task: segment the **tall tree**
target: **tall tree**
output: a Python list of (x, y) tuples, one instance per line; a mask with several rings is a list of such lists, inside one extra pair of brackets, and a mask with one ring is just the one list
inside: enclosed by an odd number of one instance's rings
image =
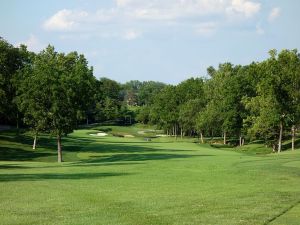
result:
[(16, 94), (16, 86), (15, 81), (17, 81), (16, 77), (19, 70), (26, 64), (30, 61), (29, 53), (24, 45), (19, 48), (13, 46), (6, 41), (0, 37), (0, 123), (12, 124), (16, 124), (18, 127), (19, 117), (19, 112), (16, 105), (14, 101)]
[[(18, 101), (21, 109), (26, 116), (25, 119), (30, 121), (27, 123), (35, 125), (37, 128), (41, 127), (48, 130), (57, 137), (57, 142), (58, 162), (62, 162), (62, 147), (61, 142), (62, 136), (67, 134), (73, 131), (77, 124), (78, 116), (78, 112), (86, 111), (87, 103), (82, 101), (82, 98), (88, 102), (92, 95), (84, 96), (84, 93), (90, 93), (91, 86), (87, 84), (92, 84), (94, 79), (91, 69), (87, 68), (87, 63), (83, 56), (79, 56), (76, 52), (71, 53), (67, 55), (55, 52), (54, 47), (50, 46), (35, 56), (33, 64), (25, 67), (23, 71), (24, 76), (20, 84), (20, 88), (18, 92)], [(82, 84), (81, 82), (86, 79), (89, 80)]]

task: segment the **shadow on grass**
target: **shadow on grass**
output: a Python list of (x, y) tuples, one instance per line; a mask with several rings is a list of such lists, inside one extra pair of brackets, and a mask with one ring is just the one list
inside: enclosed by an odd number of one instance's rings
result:
[(153, 145), (135, 145), (135, 143), (128, 143), (124, 144), (114, 143), (109, 144), (103, 143), (96, 143), (89, 146), (87, 146), (84, 150), (84, 152), (105, 153), (143, 153), (164, 152), (169, 151), (174, 152), (189, 152), (193, 150), (185, 150), (165, 149), (159, 148), (156, 146), (152, 144)]
[(0, 174), (0, 182), (17, 181), (30, 181), (51, 180), (62, 180), (60, 179), (66, 180), (87, 179), (98, 179), (108, 177), (121, 176), (130, 175), (127, 173), (84, 173), (64, 174), (57, 174), (48, 173), (44, 174)]
[[(292, 143), (290, 142), (286, 144), (283, 144), (282, 147), (282, 151), (284, 151), (292, 148)], [(295, 149), (300, 148), (300, 139), (296, 139), (294, 145), (295, 143)]]
[[(139, 161), (156, 160), (161, 160), (185, 158), (197, 157), (201, 157), (201, 155), (191, 155), (192, 150), (183, 150), (163, 149), (149, 142), (140, 142), (144, 144), (140, 145), (131, 142), (117, 143), (113, 142), (109, 143), (102, 142), (98, 142), (94, 139), (82, 137), (72, 137), (68, 136), (63, 138), (62, 145), (65, 160), (68, 156), (68, 153), (75, 153), (70, 155), (74, 155), (74, 163), (79, 162), (80, 166), (82, 166), (87, 163), (101, 164), (110, 163), (117, 163), (119, 164), (123, 162), (131, 163), (135, 163)], [(38, 139), (38, 149), (34, 151), (29, 149), (32, 143), (32, 138), (23, 134), (15, 137), (12, 133), (5, 133), (7, 134), (0, 133), (0, 140), (4, 140), (7, 142), (4, 147), (0, 147), (0, 160), (7, 161), (28, 161), (43, 157), (43, 158), (56, 156), (56, 147), (55, 138), (52, 138), (46, 135), (41, 135)], [(91, 154), (88, 159), (83, 159), (77, 158), (76, 154), (80, 152)], [(102, 155), (93, 156), (94, 153)], [(214, 156), (212, 155), (202, 155), (203, 156)]]
[(14, 148), (6, 147), (0, 147), (0, 160), (7, 161), (26, 161), (31, 160), (36, 158), (45, 157), (56, 155), (56, 153), (43, 152), (27, 151), (20, 148), (12, 147)]
[(0, 169), (28, 169), (32, 167), (21, 166), (17, 164), (8, 164), (4, 165), (0, 165)]
[(193, 155), (177, 154), (173, 154), (159, 153), (161, 154), (155, 153), (151, 153), (149, 154), (117, 154), (106, 156), (91, 156), (90, 159), (83, 161), (85, 163), (102, 163), (113, 162), (132, 161), (134, 162), (137, 161), (159, 160), (178, 159), (179, 159), (195, 157), (214, 156), (215, 155)]

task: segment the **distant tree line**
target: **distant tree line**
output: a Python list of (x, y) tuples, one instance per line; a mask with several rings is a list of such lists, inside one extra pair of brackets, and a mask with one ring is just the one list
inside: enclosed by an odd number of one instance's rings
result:
[(282, 140), (290, 136), (294, 149), (296, 131), (300, 124), (300, 58), (297, 50), (284, 50), (277, 54), (276, 50), (270, 50), (270, 56), (267, 60), (244, 66), (239, 65), (235, 66), (230, 63), (220, 64), (218, 68), (209, 67), (207, 70), (209, 77), (205, 78), (191, 78), (176, 85), (167, 85), (161, 82), (147, 81), (142, 82), (135, 80), (122, 84), (107, 78), (96, 79), (93, 74), (93, 68), (88, 66), (85, 56), (74, 51), (67, 54), (56, 52), (53, 46), (49, 46), (38, 54), (28, 51), (25, 45), (15, 47), (0, 37), (0, 124), (5, 124), (28, 127), (34, 132), (34, 140), (33, 149), (36, 145), (36, 138), (39, 132), (48, 132), (57, 137), (58, 155), (58, 161), (62, 161), (61, 138), (75, 129), (81, 124), (109, 121), (121, 124), (131, 124), (135, 121), (146, 124), (153, 124), (164, 130), (167, 134), (176, 136), (198, 136), (202, 143), (205, 137), (223, 136), (224, 144), (228, 143), (228, 137), (236, 137), (240, 145), (244, 144), (244, 139), (260, 139), (280, 153)]
[(264, 61), (254, 63), (244, 66), (239, 65), (235, 66), (230, 63), (220, 64), (218, 68), (209, 67), (207, 70), (209, 78), (192, 78), (184, 81), (177, 85), (168, 85), (153, 97), (153, 101), (141, 107), (137, 116), (137, 120), (143, 123), (150, 123), (155, 124), (164, 129), (166, 133), (171, 135), (192, 136), (198, 135), (202, 143), (204, 142), (204, 136), (214, 137), (215, 136), (223, 137), (224, 144), (228, 143), (228, 137), (235, 137), (239, 145), (243, 145), (246, 137), (249, 141), (257, 139), (262, 140), (275, 151), (281, 152), (283, 138), (291, 138), (292, 146), (294, 150), (296, 131), (300, 124), (300, 57), (297, 50), (282, 50), (278, 55), (275, 49), (269, 52), (270, 57)]

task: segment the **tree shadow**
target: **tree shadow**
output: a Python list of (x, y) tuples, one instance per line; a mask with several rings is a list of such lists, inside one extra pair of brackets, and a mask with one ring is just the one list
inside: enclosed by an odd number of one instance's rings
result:
[(26, 161), (31, 160), (36, 158), (45, 157), (56, 155), (56, 153), (43, 152), (29, 151), (24, 150), (20, 148), (12, 147), (14, 148), (6, 147), (0, 147), (0, 160), (3, 161)]
[[(292, 143), (290, 142), (286, 144), (283, 144), (282, 147), (282, 151), (285, 151), (292, 148)], [(295, 149), (300, 148), (300, 139), (299, 139), (295, 140), (295, 141), (294, 145)]]
[[(74, 153), (87, 153), (92, 155), (85, 159), (75, 158), (74, 163), (79, 163), (81, 167), (85, 163), (101, 164), (102, 165), (115, 163), (119, 165), (125, 162), (129, 164), (137, 163), (138, 161), (159, 160), (163, 160), (195, 157), (208, 156), (214, 156), (212, 155), (193, 155), (194, 150), (182, 149), (164, 149), (152, 142), (125, 142), (108, 142), (98, 141), (93, 138), (67, 136), (63, 138), (62, 143), (63, 154)], [(56, 154), (56, 140), (46, 135), (38, 137), (38, 149), (34, 151), (29, 149), (33, 140), (30, 136), (22, 135), (15, 137), (11, 134), (4, 135), (0, 133), (0, 138), (2, 141), (3, 135), (6, 140), (11, 142), (11, 148), (8, 142), (5, 147), (0, 147), (0, 160), (9, 161), (28, 161), (43, 157), (50, 157), (54, 159)], [(22, 149), (22, 144), (26, 145), (27, 150)], [(93, 155), (93, 153), (99, 154), (101, 155)], [(139, 145), (136, 143), (143, 143)]]
[(132, 162), (141, 161), (160, 160), (179, 159), (195, 157), (213, 156), (215, 155), (197, 155), (177, 154), (157, 153), (152, 153), (148, 154), (117, 154), (105, 156), (92, 156), (88, 159), (81, 162), (88, 163), (100, 163), (117, 162), (121, 162), (128, 161)]
[(167, 152), (165, 151), (172, 152), (189, 152), (192, 150), (188, 150), (168, 149), (162, 149), (155, 145), (143, 146), (136, 145), (128, 143), (126, 144), (121, 144), (113, 143), (109, 144), (99, 143), (94, 143), (84, 148), (84, 152), (104, 153), (144, 153), (163, 152)]
[(88, 179), (96, 179), (108, 177), (121, 176), (129, 175), (129, 173), (77, 173), (69, 174), (45, 173), (41, 174), (35, 173), (37, 174), (0, 174), (0, 182), (17, 181), (30, 181), (51, 180), (62, 180), (60, 179), (67, 180)]
[[(25, 145), (32, 146), (33, 144), (33, 138), (31, 135), (22, 133), (16, 134), (16, 132), (10, 131), (3, 131), (5, 132), (0, 132), (0, 140), (12, 143), (24, 144)], [(43, 147), (52, 147), (56, 146), (56, 141), (54, 137), (48, 134), (39, 134), (37, 138), (37, 145)]]
[(28, 169), (32, 167), (23, 166), (16, 164), (8, 164), (4, 165), (0, 165), (0, 169)]

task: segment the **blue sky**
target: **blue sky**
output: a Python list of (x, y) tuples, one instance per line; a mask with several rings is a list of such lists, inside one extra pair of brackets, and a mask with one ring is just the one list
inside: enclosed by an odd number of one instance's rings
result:
[(94, 76), (99, 77), (107, 77), (123, 83), (130, 80), (152, 80), (175, 84), (193, 76), (206, 76), (206, 68), (211, 65), (217, 67), (219, 63), (228, 62), (235, 64), (248, 64), (254, 61), (260, 61), (268, 57), (268, 51), (274, 48), (279, 49), (300, 49), (300, 31), (298, 23), (300, 19), (300, 1), (290, 0), (149, 0), (53, 0), (49, 1), (27, 0), (0, 0), (0, 35), (14, 45), (25, 43), (31, 51), (38, 52), (50, 44), (55, 46), (56, 50), (65, 52), (76, 51), (84, 54), (89, 61), (89, 65), (94, 67)]

